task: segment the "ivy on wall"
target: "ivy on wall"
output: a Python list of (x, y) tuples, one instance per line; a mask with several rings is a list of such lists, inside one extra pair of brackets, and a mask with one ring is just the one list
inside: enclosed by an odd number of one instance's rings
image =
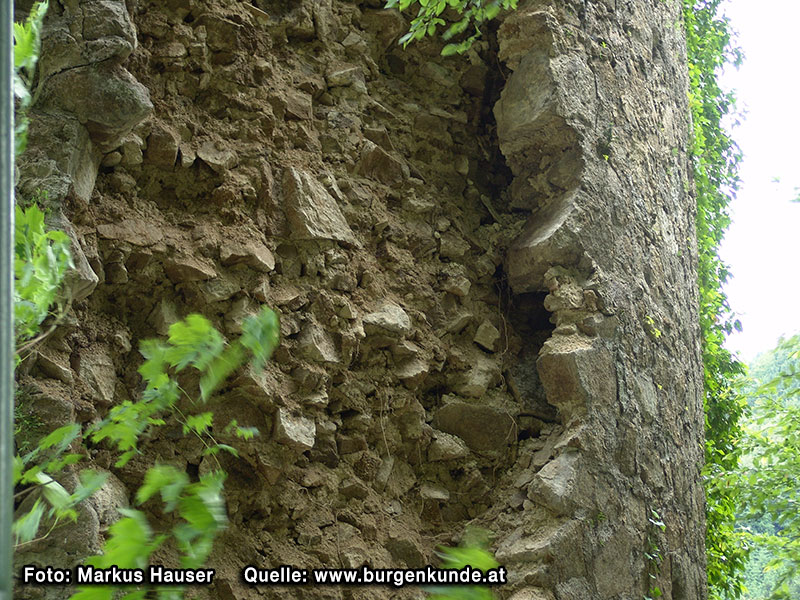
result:
[(704, 475), (707, 495), (707, 547), (709, 592), (712, 600), (738, 598), (742, 592), (742, 576), (747, 554), (734, 530), (736, 500), (735, 493), (722, 475), (736, 468), (740, 456), (739, 441), (742, 435), (740, 420), (746, 405), (733, 386), (735, 378), (744, 373), (744, 366), (722, 346), (726, 335), (741, 328), (739, 321), (735, 319), (722, 288), (730, 275), (718, 254), (719, 246), (730, 222), (729, 205), (739, 186), (738, 168), (741, 157), (739, 149), (722, 124), (725, 117), (735, 113), (734, 94), (722, 90), (717, 77), (725, 64), (739, 65), (743, 54), (734, 44), (728, 20), (720, 14), (721, 0), (683, 0), (690, 84), (689, 101), (692, 120), (690, 148), (697, 201), (697, 235), (699, 258), (700, 321), (702, 336), (706, 438)]

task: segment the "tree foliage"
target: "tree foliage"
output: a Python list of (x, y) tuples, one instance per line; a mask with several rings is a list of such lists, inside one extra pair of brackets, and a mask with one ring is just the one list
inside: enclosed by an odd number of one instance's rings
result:
[(726, 484), (725, 474), (736, 469), (740, 453), (738, 445), (742, 435), (740, 421), (745, 405), (732, 382), (745, 371), (743, 365), (722, 346), (726, 335), (742, 326), (733, 316), (722, 287), (731, 275), (718, 256), (719, 245), (730, 222), (729, 205), (739, 186), (738, 167), (742, 154), (722, 125), (723, 119), (736, 111), (733, 93), (723, 91), (717, 80), (724, 64), (740, 64), (742, 55), (734, 45), (728, 20), (720, 14), (721, 0), (684, 0), (684, 16), (687, 39), (690, 87), (689, 100), (692, 119), (691, 150), (694, 183), (697, 197), (697, 236), (699, 259), (700, 321), (702, 336), (706, 424), (706, 464), (708, 580), (712, 599), (738, 598), (742, 590), (742, 575), (747, 553), (735, 534), (736, 491)]
[(41, 41), (41, 29), (44, 17), (48, 9), (48, 1), (34, 3), (28, 19), (21, 23), (14, 23), (14, 79), (13, 83), (14, 95), (17, 102), (15, 136), (15, 152), (18, 157), (24, 150), (26, 145), (28, 120), (26, 114), (31, 102), (31, 92), (36, 66), (38, 61)]
[(763, 587), (771, 598), (782, 599), (795, 598), (800, 588), (800, 478), (800, 334), (788, 339), (782, 340), (774, 350), (760, 357), (753, 365), (753, 379), (744, 386), (743, 392), (752, 404), (752, 413), (747, 422), (746, 433), (742, 443), (743, 455), (740, 470), (730, 476), (730, 485), (738, 490), (741, 502), (740, 509), (744, 522), (750, 525), (749, 538), (752, 544), (757, 547), (768, 576)]
[[(518, 0), (386, 0), (385, 8), (397, 8), (401, 11), (409, 10), (418, 12), (412, 20), (409, 31), (398, 40), (405, 46), (412, 42), (421, 40), (427, 36), (434, 36), (439, 28), (443, 28), (442, 38), (448, 42), (441, 51), (442, 55), (460, 54), (468, 50), (481, 33), (480, 26), (498, 16), (502, 10), (517, 9)], [(449, 23), (445, 20), (449, 8), (458, 20)], [(470, 33), (460, 41), (449, 41), (466, 32)]]
[[(107, 418), (90, 431), (90, 438), (95, 444), (109, 443), (122, 453), (115, 466), (121, 467), (139, 453), (138, 443), (147, 430), (166, 424), (169, 418), (180, 424), (184, 435), (195, 435), (204, 445), (202, 455), (209, 458), (212, 467), (195, 482), (191, 482), (187, 473), (170, 465), (155, 465), (147, 470), (143, 484), (135, 494), (138, 506), (159, 495), (164, 505), (163, 512), (176, 514), (178, 522), (167, 532), (154, 533), (144, 511), (133, 509), (121, 511), (123, 518), (113, 525), (103, 554), (87, 559), (86, 564), (100, 569), (115, 565), (122, 568), (145, 568), (155, 550), (168, 541), (180, 553), (181, 568), (200, 568), (212, 550), (214, 539), (227, 524), (222, 487), (227, 476), (216, 456), (222, 451), (238, 456), (235, 446), (218, 441), (219, 434), (235, 439), (250, 440), (258, 431), (248, 427), (242, 427), (234, 420), (215, 433), (213, 411), (205, 410), (207, 403), (226, 377), (249, 360), (250, 368), (261, 369), (279, 342), (278, 316), (265, 306), (259, 314), (244, 319), (241, 337), (229, 344), (205, 317), (195, 314), (171, 325), (167, 340), (148, 340), (141, 343), (140, 350), (146, 360), (138, 370), (147, 386), (138, 402), (126, 401), (112, 408)], [(109, 600), (115, 596), (115, 586), (93, 586), (82, 588), (72, 600)], [(158, 597), (166, 600), (183, 596), (180, 586), (156, 589)], [(148, 590), (130, 588), (123, 597), (129, 600), (142, 597)], [(183, 384), (198, 377), (197, 392), (190, 395)], [(181, 378), (188, 372), (196, 377)]]

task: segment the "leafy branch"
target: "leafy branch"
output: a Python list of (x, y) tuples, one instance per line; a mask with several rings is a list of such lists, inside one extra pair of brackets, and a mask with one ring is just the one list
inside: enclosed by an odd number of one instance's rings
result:
[[(385, 8), (397, 8), (401, 11), (417, 8), (417, 16), (412, 19), (409, 31), (398, 40), (405, 47), (412, 42), (421, 40), (427, 36), (435, 36), (438, 27), (445, 27), (441, 38), (448, 41), (469, 30), (473, 30), (472, 34), (459, 42), (451, 42), (445, 45), (440, 54), (445, 56), (465, 53), (481, 35), (480, 25), (497, 17), (502, 10), (512, 10), (517, 8), (518, 0), (386, 0)], [(460, 18), (456, 21), (448, 24), (444, 17), (446, 9), (452, 9)]]

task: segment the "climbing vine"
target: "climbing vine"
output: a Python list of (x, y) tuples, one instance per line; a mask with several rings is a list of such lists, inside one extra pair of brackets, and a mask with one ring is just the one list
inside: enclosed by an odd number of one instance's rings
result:
[(725, 64), (739, 65), (742, 58), (741, 51), (734, 45), (728, 20), (720, 14), (721, 0), (684, 0), (684, 16), (686, 28), (690, 86), (689, 100), (692, 119), (691, 146), (695, 190), (697, 195), (697, 235), (699, 258), (700, 318), (704, 374), (706, 429), (706, 464), (704, 473), (707, 495), (707, 536), (708, 578), (711, 599), (730, 599), (739, 597), (742, 592), (742, 573), (746, 560), (746, 551), (734, 530), (736, 498), (734, 490), (725, 484), (724, 474), (736, 468), (740, 456), (739, 442), (742, 432), (740, 420), (746, 405), (733, 386), (734, 379), (745, 371), (743, 365), (723, 347), (725, 336), (742, 326), (734, 317), (722, 287), (731, 275), (718, 255), (719, 245), (730, 222), (729, 205), (739, 186), (738, 168), (742, 153), (723, 126), (723, 119), (735, 111), (735, 96), (719, 87), (718, 75)]
[[(397, 8), (401, 11), (417, 9), (417, 14), (412, 20), (408, 32), (400, 38), (399, 42), (406, 46), (413, 41), (421, 40), (427, 36), (435, 36), (439, 27), (443, 28), (441, 35), (444, 40), (450, 42), (443, 47), (441, 55), (464, 54), (481, 35), (480, 25), (497, 17), (502, 10), (512, 10), (517, 8), (518, 0), (386, 0), (385, 8)], [(445, 19), (449, 8), (457, 20), (449, 23)], [(460, 41), (450, 41), (458, 37)]]

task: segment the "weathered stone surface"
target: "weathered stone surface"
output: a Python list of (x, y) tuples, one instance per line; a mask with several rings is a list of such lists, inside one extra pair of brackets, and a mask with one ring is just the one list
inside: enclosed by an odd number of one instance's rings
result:
[(413, 358), (398, 364), (395, 372), (398, 377), (405, 385), (411, 389), (415, 389), (420, 386), (429, 373), (429, 367), (423, 360)]
[(354, 246), (360, 246), (342, 213), (336, 201), (318, 181), (310, 174), (290, 166), (285, 170), (283, 180), (287, 215), (293, 235), (296, 239), (326, 239), (344, 242)]
[[(75, 219), (75, 242), (104, 284), (79, 308), (80, 326), (48, 341), (60, 378), (44, 378), (42, 365), (28, 370), (51, 394), (34, 402), (47, 424), (90, 423), (103, 417), (103, 399), (80, 373), (120, 330), (133, 338), (112, 347), (120, 396), (136, 396), (135, 356), (126, 357), (141, 336), (164, 335), (177, 317), (197, 311), (210, 316), (232, 340), (260, 302), (280, 309), (283, 341), (264, 371), (236, 374), (215, 406), (215, 437), (231, 417), (273, 433), (239, 445), (241, 462), (227, 456), (226, 504), (231, 526), (215, 548), (220, 598), (246, 597), (236, 566), (263, 554), (276, 564), (396, 567), (428, 564), (436, 543), (453, 543), (469, 522), (495, 531), (499, 561), (509, 567), (512, 584), (501, 593), (525, 600), (638, 598), (651, 582), (641, 551), (649, 506), (658, 506), (669, 528), (660, 544), (667, 558), (657, 581), (665, 599), (703, 598), (702, 491), (699, 482), (702, 422), (696, 319), (692, 207), (687, 192), (685, 74), (678, 4), (632, 1), (610, 9), (604, 3), (526, 0), (502, 18), (498, 32), (456, 61), (437, 57), (437, 43), (396, 47), (408, 21), (378, 0), (235, 3), (177, 0), (66, 0), (48, 14), (40, 73), (44, 102), (32, 112), (31, 143), (20, 164), (20, 196), (31, 197), (41, 187)], [(158, 105), (158, 119), (135, 124), (130, 132), (93, 105), (47, 81), (122, 65), (138, 38), (142, 45), (128, 65)], [(152, 436), (119, 476), (132, 489), (141, 482), (146, 463), (160, 459), (203, 475), (212, 467), (200, 444), (167, 426)], [(70, 568), (101, 529), (91, 523), (45, 559)], [(661, 335), (656, 343), (646, 316), (654, 318)], [(487, 113), (499, 92), (494, 128)], [(308, 597), (321, 598), (330, 591), (308, 589)], [(110, 460), (102, 449), (89, 462)], [(47, 588), (53, 600), (65, 590)], [(80, 115), (64, 112), (71, 101)]]
[(422, 484), (420, 487), (420, 497), (424, 500), (430, 500), (438, 502), (446, 502), (450, 500), (450, 494), (448, 490), (441, 486), (429, 484)]
[(101, 405), (109, 406), (114, 403), (116, 380), (116, 371), (111, 354), (105, 346), (90, 349), (81, 353), (79, 374), (82, 380), (90, 386), (94, 393), (96, 401)]
[(536, 474), (528, 491), (529, 498), (546, 507), (557, 515), (568, 515), (572, 513), (576, 505), (575, 493), (576, 463), (580, 458), (578, 452), (562, 452), (552, 461), (547, 464)]
[(163, 336), (168, 334), (169, 326), (179, 320), (179, 317), (175, 303), (165, 298), (155, 305), (147, 320), (154, 328), (158, 334)]
[(40, 351), (36, 360), (36, 364), (45, 376), (57, 379), (67, 384), (73, 383), (73, 376), (68, 361), (63, 358), (59, 359), (53, 352), (44, 349)]
[(298, 339), (298, 348), (302, 356), (313, 361), (323, 363), (336, 363), (341, 362), (340, 354), (330, 335), (316, 324), (309, 324), (303, 330)]
[(138, 219), (126, 219), (117, 223), (99, 224), (97, 227), (97, 233), (102, 238), (107, 239), (124, 241), (137, 246), (149, 246), (160, 242), (164, 236), (162, 230), (155, 224), (151, 224)]
[(463, 458), (469, 455), (469, 450), (464, 441), (457, 436), (439, 431), (434, 431), (434, 439), (428, 450), (428, 460), (432, 462), (454, 460)]
[(164, 264), (164, 269), (166, 274), (173, 283), (208, 280), (216, 277), (216, 271), (212, 266), (201, 260), (193, 257), (178, 257), (166, 260)]
[(310, 95), (299, 91), (292, 90), (287, 93), (286, 100), (286, 114), (287, 118), (302, 120), (308, 120), (313, 118), (312, 103), (312, 99)]
[(180, 136), (169, 127), (160, 123), (152, 131), (147, 140), (147, 153), (146, 157), (147, 161), (158, 166), (166, 168), (172, 168), (175, 164), (177, 159)]
[(219, 144), (209, 140), (202, 143), (196, 152), (198, 157), (217, 173), (223, 173), (234, 167), (238, 162), (238, 158), (234, 152), (225, 148), (220, 148)]
[[(88, 131), (93, 141), (101, 150), (110, 151), (118, 146), (122, 138), (130, 132), (133, 127), (149, 115), (153, 109), (148, 90), (125, 69), (113, 63), (101, 63), (87, 67), (80, 66), (52, 76), (44, 84), (39, 103), (42, 108), (61, 110), (75, 115)], [(68, 95), (62, 90), (69, 90)]]
[(496, 362), (484, 356), (474, 356), (472, 359), (472, 366), (467, 371), (453, 374), (449, 379), (449, 382), (455, 392), (463, 396), (478, 398), (482, 397), (490, 387), (496, 385), (500, 378), (500, 371)]
[(500, 338), (500, 332), (488, 320), (484, 320), (479, 326), (473, 338), (474, 342), (487, 351), (493, 352), (497, 350), (497, 344)]
[(600, 344), (582, 336), (558, 337), (548, 340), (537, 362), (539, 373), (549, 403), (557, 407), (565, 422), (568, 423), (573, 419), (582, 417), (595, 406), (606, 406), (616, 398), (617, 386), (612, 357)]
[(73, 226), (61, 213), (51, 219), (51, 225), (67, 233), (70, 239), (70, 250), (72, 257), (73, 267), (66, 272), (64, 283), (68, 297), (74, 301), (80, 301), (89, 296), (95, 289), (99, 282), (99, 278), (89, 263)]
[(96, 512), (101, 526), (107, 526), (112, 524), (120, 518), (119, 508), (128, 508), (129, 504), (128, 496), (129, 492), (123, 483), (112, 473), (108, 471), (102, 470), (100, 472), (104, 474), (106, 478), (105, 482), (100, 489), (91, 496), (89, 500)]
[(293, 415), (287, 408), (279, 408), (276, 413), (274, 431), (274, 437), (277, 442), (288, 446), (298, 451), (303, 451), (311, 449), (314, 445), (316, 432), (316, 427), (314, 421), (306, 417)]
[(519, 590), (509, 597), (509, 600), (555, 600), (552, 592), (541, 588), (527, 587)]
[(480, 452), (485, 451), (501, 451), (516, 439), (516, 426), (511, 416), (493, 407), (461, 402), (451, 402), (438, 410), (435, 415), (433, 425), (443, 431), (457, 436), (463, 440), (471, 450)]
[(229, 242), (223, 243), (220, 249), (220, 260), (223, 265), (228, 266), (240, 263), (246, 264), (256, 270), (266, 273), (273, 271), (275, 267), (275, 259), (271, 251), (264, 245), (255, 240), (251, 240), (245, 243)]
[(360, 67), (351, 65), (349, 66), (341, 66), (330, 70), (326, 75), (326, 81), (329, 87), (350, 86), (354, 85), (359, 79), (363, 83), (363, 79), (364, 77)]
[(358, 172), (366, 176), (388, 185), (399, 183), (409, 176), (408, 168), (402, 161), (391, 155), (382, 148), (372, 142), (367, 141), (364, 145), (361, 155), (361, 159), (358, 166)]
[(377, 311), (369, 313), (362, 318), (366, 333), (387, 333), (399, 335), (408, 335), (411, 331), (411, 322), (409, 317), (403, 308), (392, 302), (385, 302)]

